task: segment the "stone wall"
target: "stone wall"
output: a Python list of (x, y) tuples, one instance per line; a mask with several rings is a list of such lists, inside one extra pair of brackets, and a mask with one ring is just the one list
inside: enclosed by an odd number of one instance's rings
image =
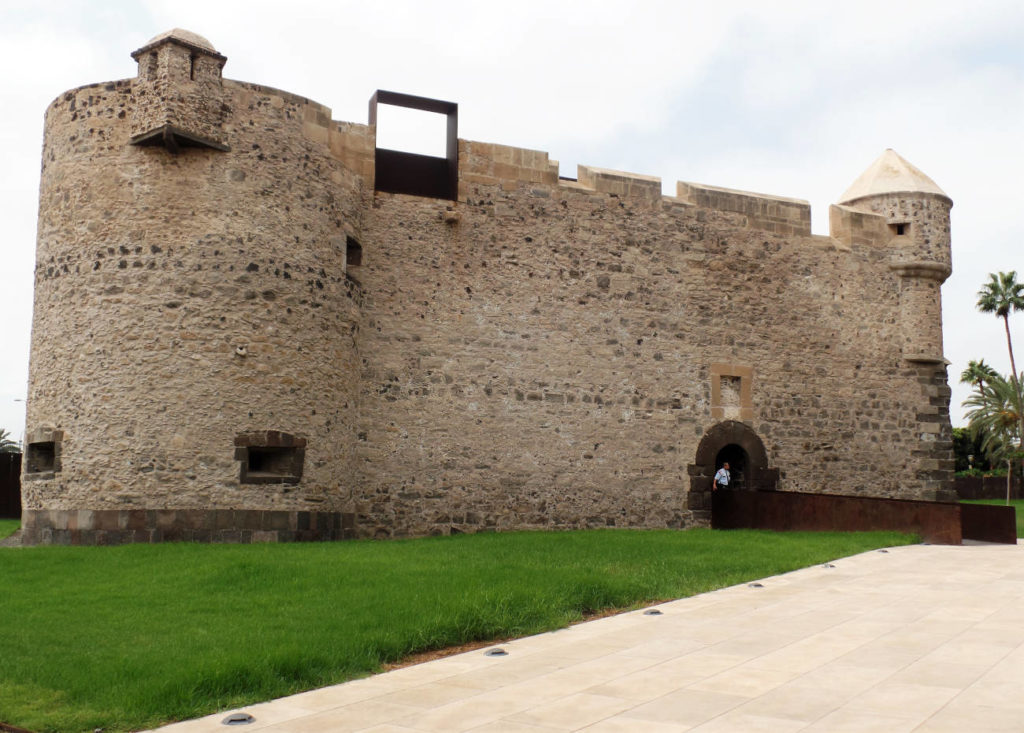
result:
[[(901, 357), (900, 281), (889, 265), (890, 252), (875, 240), (864, 244), (790, 233), (806, 218), (801, 203), (749, 194), (759, 208), (721, 210), (652, 195), (660, 180), (602, 172), (603, 193), (585, 185), (596, 177), (582, 166), (578, 182), (511, 181), (462, 183), (457, 220), (447, 216), (448, 203), (380, 193), (365, 220), (362, 428), (358, 445), (362, 474), (359, 532), (381, 534), (468, 531), (482, 527), (685, 526), (707, 520), (688, 503), (689, 468), (702, 435), (722, 419), (745, 419), (764, 440), (783, 489), (934, 499), (948, 484), (948, 394), (944, 368), (908, 363)], [(735, 404), (714, 402), (724, 380), (735, 381)], [(764, 220), (768, 205), (777, 219), (791, 218), (790, 231)]]

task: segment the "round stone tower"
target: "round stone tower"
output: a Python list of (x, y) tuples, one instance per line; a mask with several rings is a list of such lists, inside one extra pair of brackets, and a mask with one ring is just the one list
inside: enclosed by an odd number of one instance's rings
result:
[(869, 211), (885, 217), (890, 231), (891, 268), (900, 275), (900, 321), (903, 339), (903, 356), (910, 361), (929, 363), (943, 363), (940, 286), (951, 273), (950, 220), (951, 199), (926, 175), (891, 149), (887, 149), (853, 184), (841, 197), (839, 204)]
[(953, 468), (951, 428), (948, 411), (950, 397), (943, 348), (941, 308), (941, 286), (951, 273), (950, 216), (952, 201), (930, 178), (891, 149), (887, 149), (852, 185), (839, 200), (841, 205), (875, 214), (883, 218), (888, 227), (888, 240), (883, 236), (879, 243), (889, 251), (889, 267), (897, 277), (899, 310), (898, 317), (902, 356), (907, 371), (915, 376), (922, 390), (923, 406), (916, 411), (917, 425), (913, 427), (914, 444), (911, 453), (920, 463), (914, 479), (923, 487), (917, 496), (925, 499), (956, 500), (952, 488)]
[(353, 482), (360, 289), (345, 260), (357, 237), (360, 184), (332, 155), (328, 144), (329, 109), (284, 92), (222, 79), (223, 57), (201, 36), (177, 29), (158, 36), (131, 55), (138, 63), (137, 78), (77, 88), (62, 95), (46, 110), (23, 494), (24, 541), (90, 543), (184, 539), (233, 541), (334, 538), (345, 534)]

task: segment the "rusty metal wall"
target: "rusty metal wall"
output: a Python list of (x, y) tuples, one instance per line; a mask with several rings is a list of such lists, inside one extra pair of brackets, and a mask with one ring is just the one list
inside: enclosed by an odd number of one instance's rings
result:
[[(954, 488), (960, 499), (1006, 499), (1006, 477), (956, 477), (954, 481)], [(1014, 476), (1012, 480), (1010, 495), (1010, 499), (1017, 499), (1024, 498), (1024, 491), (1019, 480)]]
[(18, 453), (0, 453), (0, 518), (21, 518), (21, 488), (20, 484), (21, 462), (22, 455)]
[(898, 531), (920, 534), (924, 541), (939, 544), (961, 544), (963, 539), (1017, 543), (1013, 509), (1007, 507), (963, 505), (959, 504), (791, 492), (718, 490), (713, 494), (712, 527), (722, 529), (754, 528), (781, 531), (862, 531), (879, 530)]

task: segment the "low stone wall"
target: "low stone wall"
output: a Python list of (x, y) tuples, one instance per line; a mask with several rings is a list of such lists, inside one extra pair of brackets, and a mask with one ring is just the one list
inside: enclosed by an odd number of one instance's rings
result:
[(355, 514), (280, 510), (181, 509), (149, 510), (26, 510), (22, 518), (22, 545), (51, 544), (78, 545), (110, 545), (132, 543), (151, 543), (172, 541), (238, 543), (340, 540), (354, 537)]

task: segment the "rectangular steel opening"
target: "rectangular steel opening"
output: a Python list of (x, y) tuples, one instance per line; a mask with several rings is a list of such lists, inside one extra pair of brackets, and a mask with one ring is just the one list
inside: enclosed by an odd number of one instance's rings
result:
[(383, 104), (441, 114), (447, 116), (445, 147), (446, 153), (445, 158), (375, 147), (375, 191), (395, 193), (451, 200), (456, 200), (458, 195), (458, 107), (455, 103), (382, 90), (378, 90), (371, 98), (369, 104), (369, 124), (376, 127), (378, 118), (378, 105)]

